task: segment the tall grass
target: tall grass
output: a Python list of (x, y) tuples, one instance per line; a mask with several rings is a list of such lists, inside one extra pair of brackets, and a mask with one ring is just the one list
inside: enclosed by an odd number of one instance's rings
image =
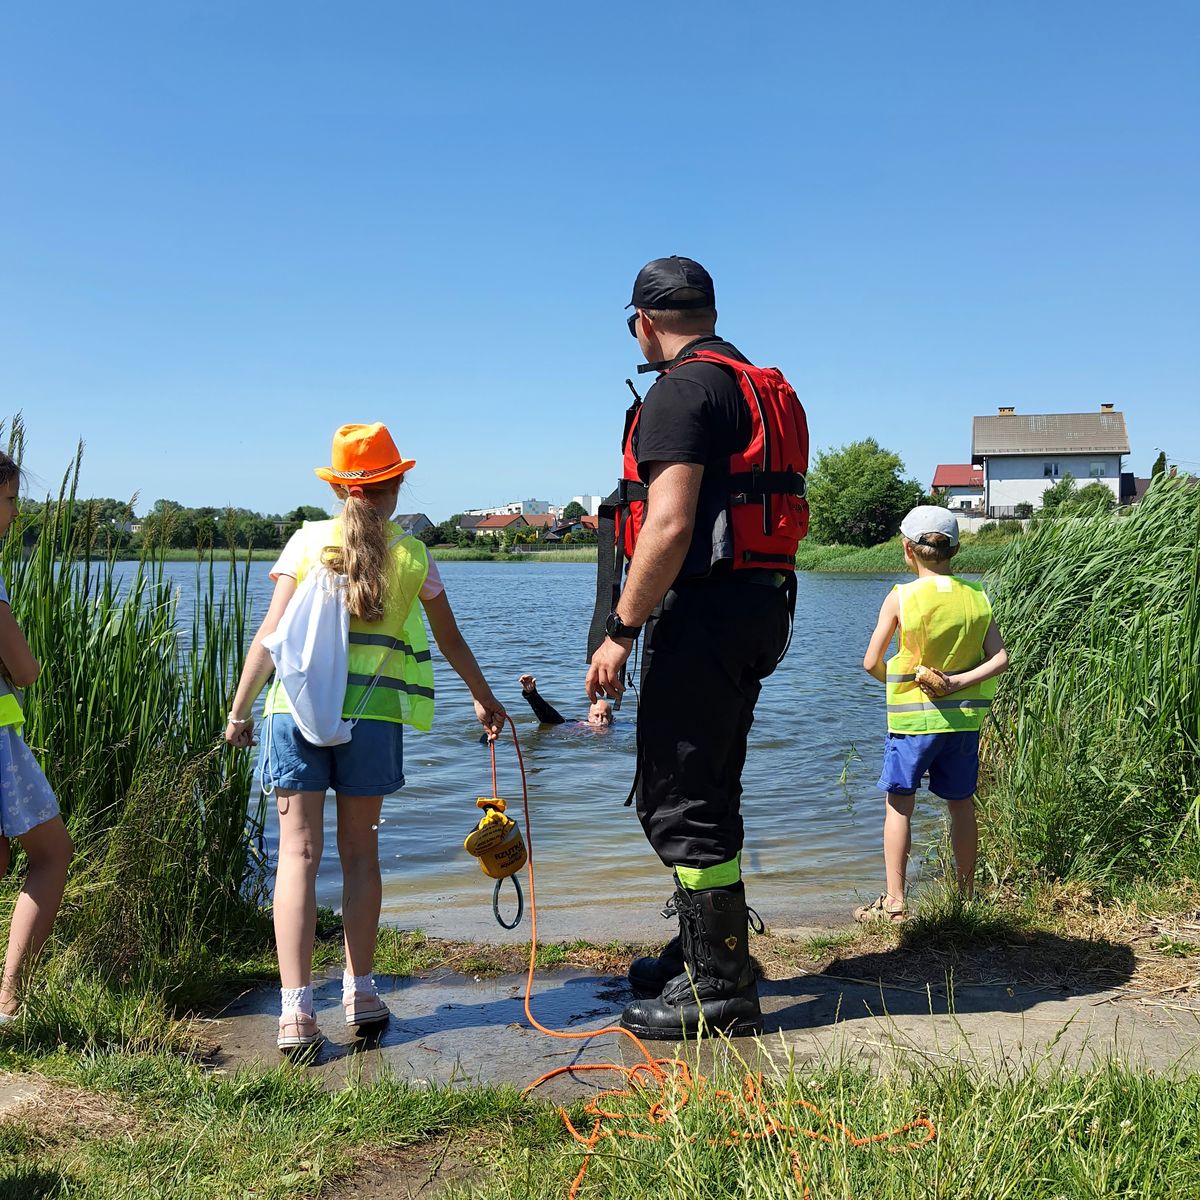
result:
[[(810, 571), (899, 573), (907, 571), (901, 539), (897, 537), (889, 541), (872, 547), (859, 547), (834, 544), (819, 544), (808, 538), (801, 543), (796, 556), (797, 569)], [(1004, 536), (963, 534), (960, 553), (954, 558), (954, 571), (964, 574), (982, 574), (995, 569), (1002, 563), (1009, 542), (1017, 539)]]
[[(42, 667), (42, 676), (26, 697), (26, 739), (42, 763), (76, 843), (77, 853), (53, 946), (61, 972), (98, 974), (114, 981), (185, 981), (220, 943), (256, 925), (264, 873), (260, 846), (263, 812), (252, 792), (248, 755), (228, 751), (220, 739), (245, 641), (248, 613), (246, 564), (233, 559), (219, 567), (211, 555), (197, 564), (196, 601), (190, 621), (182, 616), (179, 592), (157, 555), (118, 568), (112, 557), (93, 558), (90, 508), (75, 499), (81, 457), (78, 453), (30, 547), (20, 521), (7, 537), (0, 560), (16, 617)], [(11, 454), (20, 460), (25, 432), (18, 418), (8, 431)]]
[(1002, 678), (985, 755), (991, 787), (985, 800), (994, 846), (1008, 867), (1114, 883), (1197, 874), (1200, 850), (1200, 489), (1191, 482), (1160, 477), (1141, 505), (1123, 515), (1042, 522), (1011, 546), (998, 581), (996, 615), (1010, 650), (1013, 668)]

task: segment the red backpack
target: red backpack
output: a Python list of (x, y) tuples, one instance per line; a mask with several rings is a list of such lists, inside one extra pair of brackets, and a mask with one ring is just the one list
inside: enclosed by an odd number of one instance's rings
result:
[[(806, 414), (794, 390), (778, 368), (761, 368), (706, 350), (697, 350), (669, 369), (697, 361), (713, 362), (729, 369), (735, 374), (751, 416), (752, 430), (747, 448), (729, 459), (728, 525), (733, 538), (732, 569), (793, 569), (799, 541), (807, 535), (809, 513), (805, 493), (809, 443)], [(622, 479), (618, 484), (617, 542), (631, 558), (644, 517), (647, 489), (640, 481), (633, 445), (641, 413), (641, 403), (631, 408), (626, 425)]]

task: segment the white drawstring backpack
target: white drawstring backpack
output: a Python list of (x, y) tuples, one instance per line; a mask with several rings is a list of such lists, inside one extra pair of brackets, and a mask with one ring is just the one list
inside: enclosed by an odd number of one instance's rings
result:
[(349, 613), (345, 600), (346, 576), (336, 575), (321, 563), (306, 575), (287, 607), (275, 631), (262, 640), (274, 663), (277, 682), (284, 692), (298, 730), (307, 742), (319, 746), (335, 746), (350, 742), (354, 721), (342, 718), (348, 674)]
[[(264, 638), (262, 644), (272, 657), (277, 681), (287, 697), (288, 708), (302, 737), (312, 745), (329, 747), (350, 742), (354, 726), (395, 651), (394, 647), (384, 656), (352, 719), (342, 717), (348, 680), (349, 612), (344, 598), (348, 579), (320, 563), (305, 576), (284, 612), (276, 631)], [(260, 788), (265, 796), (270, 791), (273, 715), (266, 718), (266, 745), (260, 768)], [(402, 539), (397, 538), (388, 549), (393, 551)]]

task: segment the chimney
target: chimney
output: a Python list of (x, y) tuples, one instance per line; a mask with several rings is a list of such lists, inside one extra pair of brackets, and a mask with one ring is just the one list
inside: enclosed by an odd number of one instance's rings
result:
[(1015, 414), (1015, 407), (1011, 406), (999, 406), (999, 415), (1004, 416), (1010, 416)]
[(1103, 413), (1110, 413), (1114, 411), (1114, 405), (1111, 403), (1102, 403), (1099, 410)]

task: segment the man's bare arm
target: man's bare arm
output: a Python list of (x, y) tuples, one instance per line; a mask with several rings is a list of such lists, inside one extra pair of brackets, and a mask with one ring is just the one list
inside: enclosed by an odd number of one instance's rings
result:
[(617, 607), (617, 613), (626, 625), (642, 626), (678, 576), (689, 547), (695, 522), (698, 497), (704, 470), (702, 465), (682, 463), (657, 463), (652, 465), (649, 474), (649, 496), (646, 520), (640, 532), (626, 584)]

